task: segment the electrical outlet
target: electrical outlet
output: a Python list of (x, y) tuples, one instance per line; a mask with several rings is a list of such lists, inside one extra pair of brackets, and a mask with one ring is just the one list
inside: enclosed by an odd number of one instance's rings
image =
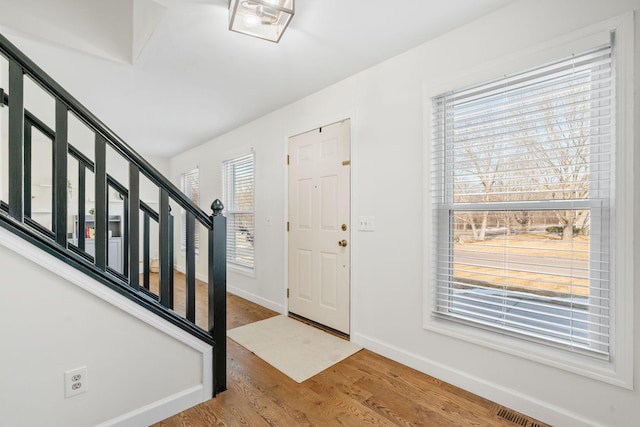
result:
[(64, 375), (65, 379), (65, 399), (85, 392), (88, 390), (87, 371), (86, 366), (71, 370), (65, 371)]

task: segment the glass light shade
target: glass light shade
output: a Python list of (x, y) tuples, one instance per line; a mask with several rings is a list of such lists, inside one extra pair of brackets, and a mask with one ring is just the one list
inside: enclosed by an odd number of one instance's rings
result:
[(268, 40), (277, 43), (280, 39), (294, 14), (295, 10), (294, 0), (230, 0), (229, 5), (229, 30)]

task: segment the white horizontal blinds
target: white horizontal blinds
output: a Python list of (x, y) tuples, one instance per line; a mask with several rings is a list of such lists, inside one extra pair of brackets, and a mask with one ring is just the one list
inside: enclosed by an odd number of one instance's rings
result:
[(612, 180), (613, 93), (612, 85), (611, 49), (608, 45), (537, 69), (464, 90), (444, 94), (433, 99), (433, 186), (436, 277), (436, 314), (576, 349), (608, 355), (610, 306), (609, 275), (609, 214)]
[[(199, 176), (199, 170), (197, 168), (182, 175), (181, 180), (181, 185), (183, 193), (193, 201), (198, 207), (200, 203)], [(182, 226), (181, 231), (181, 248), (186, 249), (186, 211), (181, 208), (181, 222)], [(195, 237), (195, 247), (197, 251), (199, 248), (199, 234), (196, 228)]]
[(254, 236), (255, 232), (254, 223), (254, 154), (252, 153), (224, 163), (224, 180), (227, 220), (227, 261), (248, 268), (254, 268)]

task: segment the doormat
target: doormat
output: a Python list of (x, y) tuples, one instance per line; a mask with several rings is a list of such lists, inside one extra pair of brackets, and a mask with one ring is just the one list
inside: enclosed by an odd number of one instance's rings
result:
[(300, 383), (359, 351), (362, 347), (290, 318), (280, 315), (227, 331), (227, 336), (294, 380)]

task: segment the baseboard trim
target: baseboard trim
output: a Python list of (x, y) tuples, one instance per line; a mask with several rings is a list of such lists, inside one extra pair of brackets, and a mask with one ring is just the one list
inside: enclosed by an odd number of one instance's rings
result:
[(228, 284), (227, 287), (227, 291), (232, 294), (272, 310), (280, 314), (285, 314), (285, 308), (283, 304), (279, 304), (277, 303), (259, 296)]
[(577, 426), (599, 426), (593, 422), (548, 402), (544, 402), (515, 390), (492, 383), (466, 372), (457, 370), (445, 365), (380, 341), (363, 334), (351, 333), (351, 341), (369, 350), (403, 364), (426, 374), (507, 407), (552, 425)]
[(194, 386), (194, 387), (164, 398), (155, 402), (97, 425), (97, 427), (134, 427), (150, 425), (159, 422), (176, 414), (192, 407), (208, 399), (205, 395), (205, 390), (203, 386)]
[[(280, 314), (285, 314), (285, 306), (276, 302), (267, 299), (229, 284), (227, 281), (227, 291), (232, 294), (238, 296), (254, 303), (275, 311)], [(184, 266), (177, 263), (173, 268), (177, 271), (184, 274), (186, 270)], [(196, 273), (196, 279), (207, 282), (208, 278), (202, 274)]]

